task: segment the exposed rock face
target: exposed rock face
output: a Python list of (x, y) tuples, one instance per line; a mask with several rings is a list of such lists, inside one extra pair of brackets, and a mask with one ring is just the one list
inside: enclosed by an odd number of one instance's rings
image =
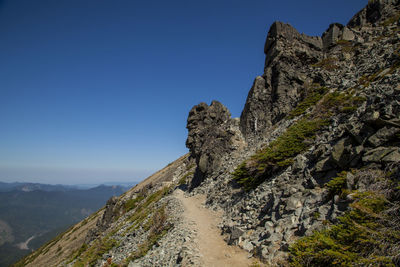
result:
[(373, 1), (369, 1), (367, 6), (359, 12), (349, 21), (348, 26), (351, 27), (359, 27), (370, 26), (382, 20), (382, 18), (387, 18), (391, 17), (396, 14), (396, 10), (392, 8), (399, 5), (399, 0), (375, 0)]
[(340, 40), (349, 41), (353, 41), (356, 37), (356, 36), (353, 31), (349, 28), (338, 23), (334, 23), (329, 26), (328, 30), (324, 33), (322, 37), (324, 49), (326, 50), (330, 48), (330, 46), (335, 45)]
[(307, 90), (307, 86), (312, 83), (314, 78), (311, 73), (307, 73), (304, 67), (310, 64), (316, 63), (322, 59), (323, 55), (323, 43), (321, 37), (311, 37), (300, 33), (290, 25), (279, 22), (275, 22), (270, 29), (266, 41), (264, 51), (266, 55), (264, 74), (256, 78), (247, 98), (245, 106), (240, 118), (241, 131), (247, 140), (258, 139), (262, 138), (268, 128), (286, 116), (297, 104), (302, 98)]
[[(237, 245), (274, 265), (287, 254), (289, 245), (299, 237), (311, 234), (314, 230), (321, 229), (324, 221), (335, 222), (352, 201), (338, 196), (330, 197), (324, 185), (343, 170), (370, 168), (382, 170), (393, 167), (400, 162), (400, 89), (400, 58), (399, 33), (397, 23), (387, 23), (399, 13), (399, 1), (370, 1), (367, 7), (354, 16), (347, 26), (336, 23), (330, 25), (322, 37), (310, 37), (299, 33), (288, 24), (277, 22), (272, 25), (265, 45), (266, 61), (264, 74), (256, 78), (247, 98), (245, 106), (240, 118), (240, 129), (247, 143), (239, 157), (220, 158), (218, 164), (225, 168), (225, 172), (203, 176), (204, 182), (195, 190), (208, 193), (208, 204), (214, 208), (221, 207), (225, 210), (225, 220), (221, 227), (228, 243)], [(365, 100), (362, 104), (337, 110), (330, 115), (330, 126), (318, 134), (312, 145), (307, 151), (296, 156), (290, 166), (282, 171), (266, 177), (263, 183), (249, 192), (236, 192), (232, 190), (232, 172), (242, 161), (250, 158), (258, 148), (269, 143), (284, 132), (292, 122), (287, 115), (304, 99), (314, 82), (338, 94), (348, 94)], [(346, 185), (348, 189), (368, 190), (375, 183), (366, 181), (347, 172)], [(222, 153), (228, 153), (229, 148), (225, 148)]]
[(114, 196), (109, 199), (106, 204), (104, 213), (103, 214), (101, 218), (96, 223), (96, 228), (90, 229), (85, 239), (85, 243), (89, 243), (94, 240), (111, 225), (115, 218), (119, 216), (119, 208), (117, 207), (118, 199), (118, 198)]
[(197, 186), (203, 181), (206, 176), (219, 171), (221, 163), (222, 156), (227, 153), (235, 149), (235, 145), (241, 142), (242, 138), (237, 126), (236, 120), (231, 119), (230, 111), (218, 101), (213, 101), (210, 106), (204, 103), (194, 106), (190, 112), (187, 123), (188, 135), (186, 145), (190, 150), (192, 155), (195, 159), (198, 167), (197, 168), (194, 177), (191, 182), (190, 187), (193, 188)]

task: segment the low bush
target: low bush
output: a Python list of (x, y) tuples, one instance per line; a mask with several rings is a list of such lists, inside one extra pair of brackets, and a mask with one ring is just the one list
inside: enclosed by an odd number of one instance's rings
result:
[(109, 236), (107, 236), (100, 240), (97, 240), (89, 247), (86, 246), (86, 244), (82, 245), (82, 246), (78, 251), (74, 257), (75, 258), (77, 259), (74, 264), (73, 266), (75, 267), (86, 266), (94, 266), (97, 262), (100, 258), (101, 259), (103, 254), (107, 252), (114, 247), (118, 245), (118, 242), (114, 239)]
[(136, 197), (136, 198), (129, 199), (129, 200), (125, 202), (124, 206), (125, 212), (127, 212), (131, 210), (136, 208), (139, 202), (143, 200), (146, 197), (142, 194), (138, 194)]
[(325, 95), (329, 88), (325, 87), (319, 86), (313, 86), (306, 96), (303, 101), (300, 102), (289, 114), (289, 118), (293, 118), (300, 115), (304, 114), (308, 108), (313, 106)]
[(400, 230), (397, 222), (385, 212), (394, 207), (398, 212), (399, 208), (398, 204), (391, 203), (379, 193), (370, 191), (369, 192), (357, 193), (353, 196), (355, 200), (350, 206), (350, 210), (346, 212), (343, 216), (338, 218), (339, 223), (324, 230), (315, 232), (310, 236), (301, 238), (294, 243), (290, 248), (290, 256), (289, 261), (291, 266), (394, 266), (390, 259), (394, 251), (397, 251), (400, 245)]
[(332, 71), (339, 68), (336, 63), (337, 63), (338, 59), (333, 57), (329, 58), (326, 58), (317, 63), (313, 65), (312, 66), (312, 67), (316, 67), (326, 69), (324, 70)]
[(341, 195), (346, 187), (346, 178), (347, 172), (344, 171), (340, 173), (338, 177), (331, 179), (325, 186), (328, 190), (330, 197), (332, 197), (335, 195)]
[(313, 120), (302, 119), (287, 129), (285, 133), (272, 142), (265, 148), (259, 151), (248, 160), (239, 165), (232, 174), (234, 179), (247, 190), (257, 187), (261, 183), (263, 182), (266, 176), (283, 168), (289, 165), (293, 162), (293, 158), (300, 153), (305, 151), (309, 147), (310, 141), (315, 138), (315, 134), (322, 126), (326, 125), (326, 121), (321, 119)]
[(343, 92), (336, 92), (338, 91), (325, 95), (321, 102), (318, 104), (313, 112), (315, 117), (320, 117), (327, 118), (333, 115), (343, 113), (352, 113), (357, 109), (359, 105), (366, 101), (366, 98), (361, 96), (354, 96), (351, 92), (347, 91)]

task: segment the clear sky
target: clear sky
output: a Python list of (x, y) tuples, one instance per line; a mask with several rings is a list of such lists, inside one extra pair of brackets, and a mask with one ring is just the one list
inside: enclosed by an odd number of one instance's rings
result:
[(21, 181), (71, 184), (110, 181), (139, 181), (187, 152), (185, 145), (187, 115), (192, 106), (202, 102), (210, 103), (214, 98), (227, 106), (234, 117), (239, 117), (248, 92), (255, 77), (263, 72), (264, 59), (263, 48), (268, 29), (273, 21), (278, 20), (289, 23), (301, 32), (311, 35), (321, 35), (332, 22), (346, 23), (368, 0), (304, 1), (286, 0), (275, 1), (261, 0), (141, 0), (0, 0), (0, 182)]

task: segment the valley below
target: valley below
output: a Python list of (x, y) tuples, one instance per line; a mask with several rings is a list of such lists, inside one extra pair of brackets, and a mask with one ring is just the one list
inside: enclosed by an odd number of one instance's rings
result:
[(22, 184), (15, 184), (14, 187), (3, 185), (0, 189), (0, 266), (8, 266), (23, 256), (33, 251), (67, 229), (75, 223), (85, 218), (103, 206), (110, 197), (122, 194), (127, 188), (119, 186), (100, 186), (88, 189), (80, 189), (68, 186), (61, 186)]

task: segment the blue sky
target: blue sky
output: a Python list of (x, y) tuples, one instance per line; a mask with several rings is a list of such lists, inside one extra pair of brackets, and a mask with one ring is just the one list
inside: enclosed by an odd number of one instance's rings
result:
[(320, 35), (333, 22), (345, 23), (366, 4), (366, 0), (309, 1), (225, 0), (172, 0), (168, 1), (158, 0), (139, 1), (128, 0), (0, 0), (0, 181), (21, 181), (71, 184), (110, 181), (139, 181), (187, 152), (185, 145), (187, 115), (192, 106), (202, 102), (210, 103), (214, 98), (227, 106), (235, 118), (239, 116), (255, 76), (262, 74), (264, 63), (263, 46), (269, 27), (273, 21), (278, 20), (289, 23), (301, 32), (311, 35)]

